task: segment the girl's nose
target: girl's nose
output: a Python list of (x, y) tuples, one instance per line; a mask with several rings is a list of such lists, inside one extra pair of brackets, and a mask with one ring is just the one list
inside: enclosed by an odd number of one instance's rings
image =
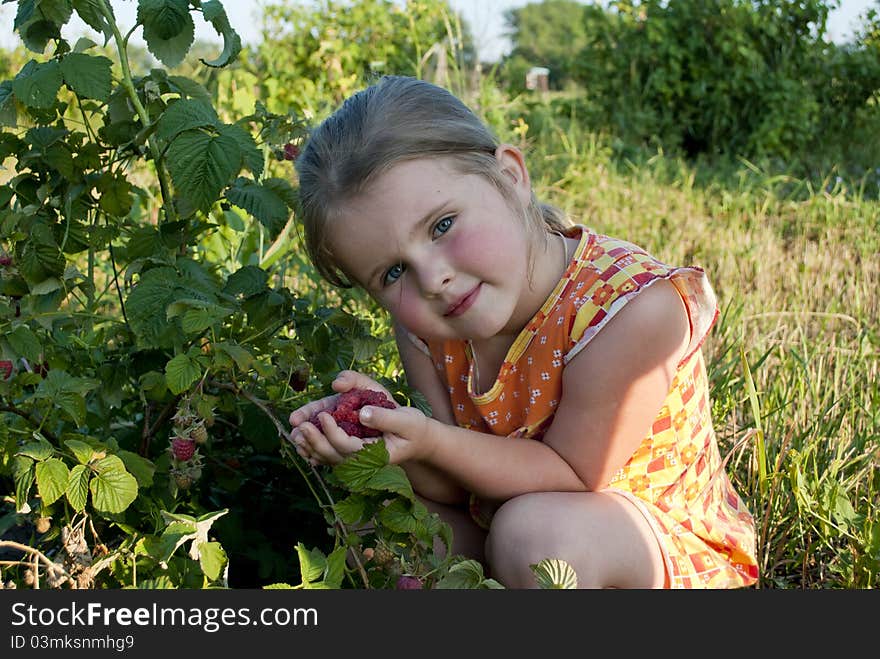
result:
[(422, 263), (418, 269), (419, 281), (423, 294), (427, 297), (439, 297), (449, 285), (453, 279), (453, 273), (451, 268), (446, 262), (439, 260), (430, 260)]

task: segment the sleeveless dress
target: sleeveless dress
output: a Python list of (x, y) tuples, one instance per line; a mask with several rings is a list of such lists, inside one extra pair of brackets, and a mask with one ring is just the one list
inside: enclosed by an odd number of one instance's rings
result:
[[(665, 279), (674, 284), (687, 308), (691, 330), (690, 345), (679, 364), (669, 392), (649, 432), (626, 464), (615, 474), (606, 490), (627, 498), (647, 519), (660, 545), (666, 569), (667, 588), (734, 588), (752, 585), (758, 578), (754, 519), (731, 483), (720, 455), (712, 422), (708, 382), (701, 346), (718, 315), (716, 297), (703, 270), (696, 267), (670, 267), (629, 242), (591, 232), (586, 226), (578, 225), (567, 229), (567, 236), (579, 239), (578, 247), (556, 288), (510, 347), (492, 388), (478, 394), (470, 342), (461, 340), (425, 341), (410, 334), (410, 339), (430, 356), (448, 390), (458, 426), (507, 437), (541, 439), (552, 420), (561, 395), (563, 369), (625, 304), (657, 280)], [(471, 496), (471, 515), (486, 529), (491, 522), (492, 504)]]

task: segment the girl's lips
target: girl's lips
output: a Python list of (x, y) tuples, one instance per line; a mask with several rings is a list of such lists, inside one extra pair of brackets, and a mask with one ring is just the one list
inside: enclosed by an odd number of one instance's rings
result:
[(482, 285), (482, 283), (479, 283), (469, 292), (463, 297), (449, 307), (444, 315), (448, 317), (455, 317), (464, 314), (473, 304), (477, 298)]

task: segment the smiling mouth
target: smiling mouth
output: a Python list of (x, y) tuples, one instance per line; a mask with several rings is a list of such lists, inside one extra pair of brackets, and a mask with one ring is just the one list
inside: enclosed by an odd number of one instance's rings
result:
[(483, 283), (479, 283), (468, 293), (450, 306), (444, 314), (447, 317), (454, 317), (459, 316), (466, 312), (473, 304), (476, 300)]

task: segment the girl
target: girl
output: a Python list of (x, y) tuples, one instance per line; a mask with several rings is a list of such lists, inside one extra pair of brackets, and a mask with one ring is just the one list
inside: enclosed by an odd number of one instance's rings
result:
[[(713, 431), (707, 379), (700, 346), (718, 315), (714, 294), (701, 268), (667, 266), (632, 244), (565, 223), (561, 212), (536, 200), (522, 152), (499, 142), (465, 105), (446, 90), (417, 79), (389, 76), (350, 98), (312, 133), (296, 163), (307, 250), (317, 270), (334, 285), (362, 287), (393, 316), (397, 344), (409, 384), (428, 399), (432, 418), (411, 407), (364, 407), (360, 422), (382, 432), (392, 461), (403, 466), (416, 492), (454, 528), (453, 551), (477, 558), (508, 588), (536, 587), (530, 565), (546, 558), (562, 558), (576, 570), (579, 588), (742, 587), (757, 581), (753, 519), (726, 475)], [(321, 414), (323, 433), (307, 419), (335, 404), (334, 395), (305, 405), (289, 416), (297, 453), (314, 464), (336, 464), (364, 444), (340, 429), (329, 414)], [(363, 374), (344, 370), (333, 383), (334, 391), (383, 388)]]

